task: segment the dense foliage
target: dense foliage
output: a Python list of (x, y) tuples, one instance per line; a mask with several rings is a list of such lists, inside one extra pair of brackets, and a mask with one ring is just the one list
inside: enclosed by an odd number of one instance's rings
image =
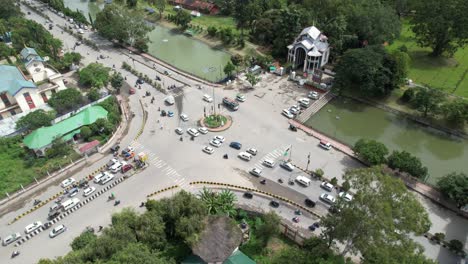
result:
[(105, 86), (108, 84), (109, 80), (109, 74), (110, 68), (103, 65), (99, 63), (90, 63), (90, 64), (83, 68), (79, 71), (79, 80), (80, 84), (85, 86), (92, 87), (100, 88)]
[(443, 177), (438, 180), (437, 185), (442, 193), (447, 197), (452, 200), (456, 203), (458, 207), (460, 207), (468, 204), (468, 176), (464, 173), (457, 173), (453, 172)]
[(359, 139), (354, 145), (353, 150), (358, 156), (371, 165), (375, 165), (384, 164), (386, 161), (386, 157), (389, 153), (388, 149), (383, 143), (372, 140)]
[(33, 111), (22, 117), (16, 122), (16, 129), (34, 130), (41, 127), (50, 125), (52, 120), (55, 118), (55, 114), (53, 111), (49, 112), (47, 112), (42, 109), (37, 109), (39, 110)]
[(63, 114), (74, 110), (79, 108), (85, 103), (85, 99), (79, 90), (75, 88), (67, 88), (56, 93), (52, 94), (51, 98), (49, 99), (48, 104), (57, 111), (57, 113)]
[(403, 172), (406, 172), (415, 177), (423, 179), (428, 175), (428, 169), (422, 165), (420, 159), (412, 155), (408, 152), (404, 151), (393, 151), (388, 158), (388, 166), (393, 169), (397, 169)]

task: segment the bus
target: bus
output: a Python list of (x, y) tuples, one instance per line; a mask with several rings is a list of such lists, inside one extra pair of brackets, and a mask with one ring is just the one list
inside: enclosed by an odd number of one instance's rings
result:
[(239, 109), (239, 103), (234, 100), (231, 99), (227, 97), (224, 97), (223, 100), (223, 104), (229, 108), (230, 109), (234, 111), (235, 111)]

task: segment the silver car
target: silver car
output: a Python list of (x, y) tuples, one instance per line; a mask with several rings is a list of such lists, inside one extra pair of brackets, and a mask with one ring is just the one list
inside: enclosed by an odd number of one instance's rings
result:
[(12, 234), (4, 238), (2, 244), (4, 245), (2, 246), (7, 246), (7, 245), (12, 243), (20, 238), (21, 238), (21, 234), (19, 233), (15, 233), (13, 234)]
[(53, 238), (66, 231), (67, 229), (65, 225), (61, 224), (59, 225), (52, 230), (50, 231), (49, 236), (51, 238)]

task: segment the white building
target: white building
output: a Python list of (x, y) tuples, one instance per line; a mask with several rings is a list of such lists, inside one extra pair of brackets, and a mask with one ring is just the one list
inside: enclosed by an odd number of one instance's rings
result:
[(302, 72), (312, 73), (315, 69), (320, 68), (327, 64), (329, 58), (330, 50), (329, 45), (327, 40), (328, 38), (319, 31), (315, 26), (311, 26), (302, 30), (298, 37), (295, 40), (293, 44), (287, 46), (288, 50), (288, 62), (292, 63), (294, 69), (302, 66)]

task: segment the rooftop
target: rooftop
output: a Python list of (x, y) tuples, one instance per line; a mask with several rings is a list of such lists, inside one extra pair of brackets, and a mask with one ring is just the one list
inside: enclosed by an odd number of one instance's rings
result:
[(4, 65), (0, 65), (0, 92), (7, 92), (12, 96), (16, 95), (17, 92), (23, 88), (36, 88), (36, 85), (30, 81), (27, 81), (24, 76), (18, 68), (14, 66)]
[(94, 105), (83, 110), (75, 115), (56, 124), (48, 127), (42, 127), (34, 131), (28, 135), (24, 138), (23, 142), (28, 148), (33, 149), (39, 149), (48, 145), (52, 143), (55, 138), (61, 137), (73, 131), (75, 131), (82, 126), (87, 125), (94, 123), (97, 119), (102, 118), (106, 118), (108, 113), (103, 107)]

